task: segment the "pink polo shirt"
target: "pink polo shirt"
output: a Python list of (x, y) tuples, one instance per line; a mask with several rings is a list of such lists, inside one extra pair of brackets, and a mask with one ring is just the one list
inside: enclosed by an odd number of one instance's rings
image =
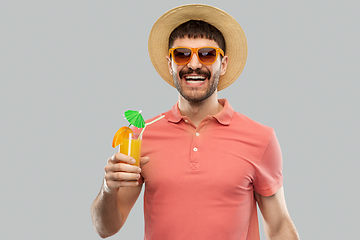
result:
[(143, 135), (142, 156), (150, 156), (150, 162), (143, 167), (142, 176), (145, 186), (144, 200), (145, 240), (218, 240), (255, 240), (259, 239), (259, 234), (256, 202), (254, 196), (254, 191), (265, 196), (269, 196), (275, 193), (282, 185), (282, 162), (280, 148), (273, 129), (256, 122), (240, 113), (235, 112), (226, 99), (218, 100), (225, 107), (218, 114), (205, 118), (196, 128), (187, 117), (181, 115), (176, 103), (170, 111), (164, 113), (166, 117), (147, 127)]

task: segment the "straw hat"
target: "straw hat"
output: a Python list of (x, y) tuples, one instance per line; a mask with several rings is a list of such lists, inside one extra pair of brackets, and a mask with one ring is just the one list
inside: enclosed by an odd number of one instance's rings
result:
[(151, 30), (148, 42), (148, 49), (151, 61), (158, 74), (168, 83), (175, 88), (172, 75), (169, 72), (166, 56), (168, 55), (168, 47), (169, 37), (172, 31), (181, 24), (190, 20), (202, 20), (214, 26), (223, 34), (226, 45), (226, 54), (228, 57), (228, 64), (226, 72), (224, 75), (220, 76), (218, 87), (218, 91), (224, 89), (233, 83), (240, 75), (245, 65), (247, 54), (247, 43), (245, 35), (239, 23), (231, 16), (227, 13), (219, 9), (212, 6), (200, 4), (190, 4), (177, 7), (170, 10), (164, 14), (156, 21)]

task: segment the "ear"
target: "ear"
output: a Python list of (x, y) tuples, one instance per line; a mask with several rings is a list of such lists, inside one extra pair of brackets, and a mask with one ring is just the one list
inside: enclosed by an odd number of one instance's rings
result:
[(221, 65), (221, 75), (224, 75), (226, 71), (228, 62), (228, 56), (226, 55), (222, 58)]
[(168, 64), (169, 71), (172, 76), (173, 71), (172, 68), (172, 62), (170, 57), (168, 56), (166, 56)]

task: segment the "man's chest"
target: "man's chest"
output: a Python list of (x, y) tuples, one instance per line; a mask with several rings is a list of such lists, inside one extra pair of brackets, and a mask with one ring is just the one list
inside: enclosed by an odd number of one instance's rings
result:
[(151, 139), (151, 144), (144, 144), (142, 154), (150, 157), (150, 161), (143, 169), (143, 176), (148, 189), (156, 191), (169, 191), (173, 192), (177, 190), (183, 193), (188, 191), (213, 193), (221, 197), (222, 192), (232, 196), (248, 193), (253, 188), (252, 184), (255, 174), (258, 160), (261, 155), (261, 149), (251, 142), (244, 139), (238, 133), (231, 136), (223, 131), (218, 131), (215, 129), (204, 131), (198, 131), (194, 130), (177, 134), (173, 132), (173, 136), (179, 136), (160, 140), (157, 142), (156, 138)]

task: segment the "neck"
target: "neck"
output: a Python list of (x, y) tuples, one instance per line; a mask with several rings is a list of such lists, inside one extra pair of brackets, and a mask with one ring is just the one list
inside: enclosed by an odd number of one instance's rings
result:
[(179, 105), (178, 105), (180, 112), (183, 116), (187, 116), (195, 126), (198, 126), (203, 119), (210, 115), (211, 116), (215, 115), (221, 111), (223, 107), (218, 101), (217, 95), (217, 91), (215, 91), (209, 98), (203, 101), (198, 103), (194, 103), (190, 102), (185, 99), (179, 94)]

